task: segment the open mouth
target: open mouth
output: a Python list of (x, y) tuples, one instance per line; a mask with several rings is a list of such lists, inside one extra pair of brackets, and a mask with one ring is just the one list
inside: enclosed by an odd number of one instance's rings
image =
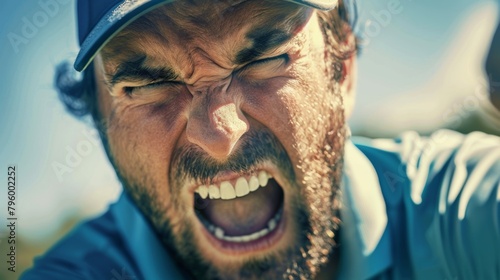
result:
[(256, 173), (242, 176), (229, 180), (211, 184), (198, 186), (195, 191), (195, 197), (196, 205), (195, 209), (196, 215), (210, 236), (212, 241), (219, 247), (233, 251), (244, 251), (260, 249), (273, 245), (283, 233), (284, 223), (283, 213), (284, 197), (283, 189), (267, 171), (261, 170)]

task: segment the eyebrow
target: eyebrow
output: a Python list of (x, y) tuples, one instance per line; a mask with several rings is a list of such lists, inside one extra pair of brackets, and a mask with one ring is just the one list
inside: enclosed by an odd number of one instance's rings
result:
[(251, 62), (251, 61), (276, 48), (288, 41), (292, 38), (292, 35), (283, 31), (278, 29), (270, 30), (267, 28), (263, 28), (252, 31), (246, 37), (252, 41), (252, 46), (248, 48), (242, 49), (236, 56), (235, 63), (241, 65)]
[(167, 67), (152, 67), (145, 64), (147, 56), (145, 55), (140, 55), (120, 63), (117, 68), (114, 74), (108, 76), (110, 86), (114, 86), (118, 83), (125, 81), (156, 81), (160, 80), (167, 81), (173, 81), (177, 79), (178, 75), (171, 68)]
[[(107, 75), (109, 87), (112, 87), (121, 82), (126, 81), (156, 81), (160, 80), (167, 81), (175, 81), (179, 77), (172, 68), (166, 67), (152, 67), (145, 64), (147, 57), (145, 54), (140, 54), (120, 63), (114, 74)], [(278, 47), (291, 39), (292, 35), (281, 30), (276, 29), (270, 30), (267, 28), (261, 28), (250, 32), (246, 37), (252, 41), (252, 46), (239, 51), (235, 59), (235, 63), (239, 65), (247, 64), (266, 53)]]

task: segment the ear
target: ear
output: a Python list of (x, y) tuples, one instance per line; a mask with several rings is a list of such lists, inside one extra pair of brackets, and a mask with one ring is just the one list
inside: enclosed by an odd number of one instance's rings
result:
[(340, 83), (341, 91), (344, 97), (345, 116), (348, 120), (354, 108), (356, 91), (357, 75), (357, 61), (356, 54), (353, 54), (351, 57), (343, 61), (343, 70), (342, 77)]

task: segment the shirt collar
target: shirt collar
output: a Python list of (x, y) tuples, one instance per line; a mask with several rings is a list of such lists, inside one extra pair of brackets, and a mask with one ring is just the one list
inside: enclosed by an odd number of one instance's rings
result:
[(171, 256), (167, 251), (149, 223), (136, 207), (127, 195), (123, 193), (118, 202), (110, 209), (117, 222), (117, 225), (132, 255), (132, 258), (137, 262), (137, 266), (140, 271), (142, 279), (183, 279), (183, 275)]
[(369, 279), (387, 269), (392, 263), (389, 232), (385, 201), (381, 190), (380, 181), (374, 168), (369, 159), (350, 141), (346, 141), (344, 160), (343, 182), (341, 188), (342, 192), (343, 206), (341, 212), (342, 223), (341, 232), (341, 260), (340, 279)]

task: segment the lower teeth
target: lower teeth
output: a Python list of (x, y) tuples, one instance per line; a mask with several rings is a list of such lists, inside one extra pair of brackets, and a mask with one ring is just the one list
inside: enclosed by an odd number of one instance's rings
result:
[(268, 221), (267, 227), (259, 231), (255, 232), (251, 234), (240, 236), (225, 236), (222, 229), (211, 224), (207, 221), (202, 219), (205, 226), (217, 239), (231, 242), (235, 242), (239, 243), (248, 242), (258, 239), (268, 234), (273, 231), (276, 227), (281, 218), (282, 213), (283, 209), (281, 208), (276, 214), (275, 216)]

